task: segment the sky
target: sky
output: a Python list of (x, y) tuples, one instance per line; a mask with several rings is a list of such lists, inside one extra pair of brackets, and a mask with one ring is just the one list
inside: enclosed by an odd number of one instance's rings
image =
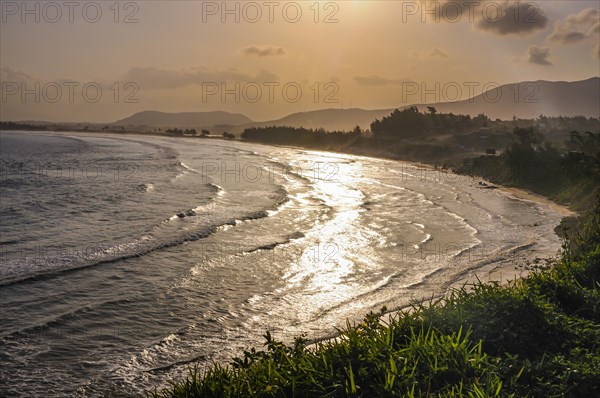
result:
[(98, 1), (1, 1), (0, 39), (1, 120), (112, 122), (140, 111), (188, 112), (221, 110), (243, 114), (256, 121), (273, 120), (295, 112), (327, 108), (389, 109), (415, 103), (465, 99), (495, 85), (533, 80), (576, 81), (600, 75), (600, 2), (596, 1), (351, 1)]

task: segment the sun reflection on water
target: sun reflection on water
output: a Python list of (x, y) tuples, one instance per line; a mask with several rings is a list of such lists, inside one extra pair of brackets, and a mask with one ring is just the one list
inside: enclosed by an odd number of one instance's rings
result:
[[(309, 242), (296, 263), (292, 264), (289, 270), (283, 277), (287, 284), (285, 289), (291, 293), (294, 301), (302, 306), (304, 317), (309, 317), (325, 308), (329, 308), (352, 298), (360, 287), (357, 281), (357, 275), (368, 271), (377, 272), (373, 254), (372, 241), (385, 241), (385, 239), (370, 228), (361, 219), (364, 208), (365, 195), (358, 187), (363, 168), (359, 161), (348, 161), (349, 155), (327, 155), (330, 171), (335, 166), (336, 173), (328, 178), (319, 178), (323, 175), (305, 176), (311, 180), (314, 195), (326, 206), (332, 209), (332, 217), (322, 221), (319, 227), (307, 234), (306, 238)], [(310, 152), (312, 158), (320, 154)]]

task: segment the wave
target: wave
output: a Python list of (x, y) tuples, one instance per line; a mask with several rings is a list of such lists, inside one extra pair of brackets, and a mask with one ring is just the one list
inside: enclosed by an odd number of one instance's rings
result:
[(306, 184), (312, 184), (312, 181), (310, 179), (295, 171), (293, 166), (289, 164), (284, 163), (280, 161), (276, 158), (270, 158), (265, 162), (273, 166), (277, 166), (278, 168), (273, 167), (268, 171), (273, 174), (277, 175), (283, 178), (288, 181), (295, 179)]
[(225, 192), (225, 190), (220, 186), (211, 182), (210, 182), (206, 184), (212, 192), (215, 193), (220, 196), (224, 194)]
[(142, 372), (149, 373), (162, 372), (170, 370), (175, 367), (186, 365), (196, 362), (200, 360), (203, 360), (207, 358), (205, 354), (201, 354), (185, 359), (172, 362), (162, 365), (150, 368), (146, 368), (139, 370)]
[(5, 241), (0, 241), (0, 245), (14, 245), (20, 243), (20, 240), (3, 240)]
[(138, 190), (144, 192), (146, 192), (153, 191), (155, 188), (154, 184), (150, 183), (146, 183), (142, 184), (139, 184), (137, 187)]
[(54, 315), (49, 319), (42, 323), (32, 325), (19, 328), (15, 328), (15, 330), (10, 330), (0, 338), (4, 340), (24, 335), (44, 336), (43, 332), (47, 329), (53, 327), (58, 327), (71, 320), (76, 320), (80, 315), (107, 305), (112, 305), (116, 306), (122, 304), (135, 302), (140, 298), (132, 295), (131, 297), (121, 298), (92, 303), (73, 308), (68, 311)]
[(246, 253), (251, 253), (260, 251), (273, 250), (277, 247), (283, 245), (290, 243), (291, 241), (303, 238), (305, 235), (301, 232), (295, 232), (288, 235), (285, 239), (278, 241), (266, 244), (244, 251)]
[(417, 249), (421, 248), (424, 245), (429, 242), (433, 240), (433, 238), (431, 234), (426, 234), (426, 235), (425, 239), (421, 240), (419, 243), (414, 245), (414, 248)]
[[(530, 251), (536, 244), (533, 242), (527, 242), (513, 247), (508, 248), (503, 251), (501, 250), (490, 255), (486, 258), (479, 261), (471, 262), (470, 260), (471, 265), (460, 269), (460, 272), (451, 275), (451, 278), (445, 278), (444, 282), (440, 285), (444, 290), (451, 286), (464, 279), (471, 273), (488, 265), (499, 264), (508, 261), (512, 261), (521, 253)], [(430, 282), (431, 279), (445, 272), (449, 271), (454, 267), (441, 267), (426, 275), (421, 281), (410, 286), (410, 288), (418, 288)], [(480, 245), (477, 244), (462, 250), (454, 256), (456, 258), (467, 255), (469, 251)]]
[(198, 173), (198, 171), (190, 167), (183, 162), (181, 160), (179, 163), (180, 167), (184, 168), (186, 170), (194, 173)]
[(253, 221), (269, 217), (269, 210), (258, 210), (239, 217), (232, 218), (207, 226), (201, 227), (194, 231), (187, 231), (176, 238), (160, 241), (151, 236), (143, 236), (133, 241), (87, 248), (65, 255), (49, 257), (34, 257), (31, 261), (15, 260), (4, 260), (0, 275), (0, 287), (28, 281), (50, 278), (62, 273), (71, 272), (85, 268), (143, 256), (153, 252), (177, 246), (186, 243), (204, 239), (227, 226), (234, 226), (240, 223)]
[(198, 171), (190, 167), (180, 160), (177, 165), (179, 167), (183, 170), (177, 174), (174, 179), (177, 180), (185, 176), (190, 173), (194, 174), (198, 174)]

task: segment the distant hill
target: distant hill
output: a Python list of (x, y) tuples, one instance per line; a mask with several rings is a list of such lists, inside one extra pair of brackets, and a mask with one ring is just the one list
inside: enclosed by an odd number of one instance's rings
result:
[[(434, 106), (439, 113), (467, 114), (473, 116), (483, 113), (492, 119), (511, 120), (515, 115), (519, 118), (535, 118), (542, 114), (548, 116), (575, 116), (600, 117), (600, 76), (584, 80), (571, 82), (528, 81), (502, 85), (467, 100), (413, 105), (418, 107), (421, 112), (427, 111), (427, 106)], [(232, 131), (239, 132), (248, 127), (283, 126), (313, 128), (323, 128), (327, 130), (350, 130), (358, 125), (365, 130), (373, 120), (389, 115), (394, 109), (370, 110), (355, 109), (328, 109), (295, 113), (279, 119), (265, 122), (258, 122), (232, 128)], [(398, 109), (406, 108), (409, 106), (402, 106)]]
[[(427, 106), (434, 106), (439, 113), (467, 114), (473, 116), (483, 113), (492, 119), (511, 120), (515, 115), (519, 118), (535, 118), (542, 114), (548, 116), (575, 116), (600, 117), (600, 76), (584, 80), (571, 82), (529, 81), (503, 85), (467, 100), (413, 105), (418, 107), (421, 112), (427, 111)], [(176, 127), (181, 128), (207, 128), (218, 133), (227, 131), (240, 134), (247, 127), (283, 126), (333, 130), (351, 130), (357, 125), (364, 129), (369, 128), (372, 121), (388, 115), (395, 109), (368, 110), (353, 108), (351, 109), (326, 109), (294, 113), (279, 119), (261, 122), (254, 122), (243, 114), (221, 111), (205, 112), (168, 113), (152, 111), (140, 112), (114, 123), (120, 126), (146, 126), (154, 128)], [(404, 104), (400, 109), (408, 107)]]
[(394, 109), (372, 110), (367, 110), (355, 108), (349, 109), (327, 109), (304, 112), (293, 113), (280, 119), (263, 122), (255, 122), (247, 125), (239, 126), (233, 130), (240, 133), (244, 128), (254, 127), (279, 126), (300, 127), (317, 129), (320, 128), (331, 131), (336, 130), (348, 131), (354, 129), (357, 125), (364, 129), (368, 129), (372, 121), (377, 118), (381, 118), (391, 113)]
[(426, 111), (426, 106), (434, 106), (439, 113), (468, 114), (472, 116), (483, 113), (492, 119), (510, 120), (514, 116), (521, 118), (534, 118), (542, 114), (548, 116), (575, 116), (600, 117), (600, 77), (594, 77), (586, 80), (571, 82), (530, 81), (503, 85), (467, 100), (459, 101), (417, 105), (420, 111)]
[(169, 113), (154, 111), (143, 111), (113, 123), (122, 126), (146, 126), (156, 128), (174, 127), (181, 128), (189, 128), (210, 127), (216, 125), (240, 125), (254, 122), (244, 115), (237, 113), (231, 113), (223, 111)]

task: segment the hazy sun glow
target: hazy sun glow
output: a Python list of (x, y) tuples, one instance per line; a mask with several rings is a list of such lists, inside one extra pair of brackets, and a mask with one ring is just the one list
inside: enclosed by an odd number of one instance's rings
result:
[[(20, 10), (9, 9), (3, 15), (0, 39), (2, 81), (28, 84), (72, 81), (80, 84), (97, 83), (103, 88), (102, 100), (90, 104), (78, 89), (72, 101), (23, 101), (11, 93), (3, 102), (3, 118), (20, 119), (114, 121), (136, 112), (150, 109), (174, 112), (223, 110), (242, 113), (255, 121), (275, 119), (294, 112), (326, 108), (388, 109), (422, 101), (420, 97), (405, 98), (402, 82), (415, 82), (422, 84), (478, 82), (512, 83), (516, 80), (582, 80), (598, 74), (598, 49), (600, 38), (590, 25), (570, 26), (571, 17), (599, 9), (596, 1), (564, 1), (540, 2), (539, 23), (503, 26), (483, 22), (480, 11), (473, 22), (464, 15), (452, 23), (444, 16), (438, 19), (421, 8), (422, 2), (363, 1), (277, 3), (272, 9), (260, 3), (224, 2), (122, 2), (118, 15), (103, 2), (102, 18), (93, 22), (77, 8), (71, 23), (66, 13), (54, 23), (44, 14), (21, 17)], [(584, 38), (574, 43), (560, 39), (561, 29), (586, 30)], [(226, 84), (226, 91), (209, 92), (202, 84)], [(122, 86), (128, 82), (135, 83), (136, 90)], [(123, 101), (129, 94), (136, 101)], [(303, 94), (295, 95), (298, 86)], [(117, 96), (115, 82), (120, 84)], [(255, 85), (263, 92), (257, 95)]]

